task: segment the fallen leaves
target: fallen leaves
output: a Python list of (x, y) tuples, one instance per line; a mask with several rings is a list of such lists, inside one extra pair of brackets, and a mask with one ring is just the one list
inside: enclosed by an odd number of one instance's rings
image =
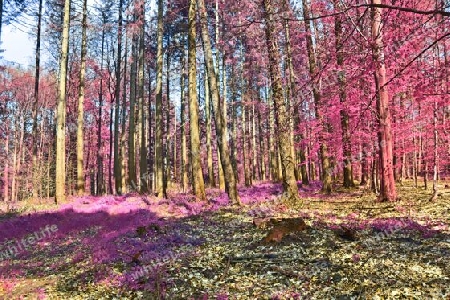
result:
[[(301, 188), (301, 195), (305, 195), (305, 207), (300, 210), (287, 209), (272, 198), (281, 191), (279, 185), (265, 184), (260, 187), (251, 187), (242, 191), (244, 208), (228, 207), (219, 192), (213, 191), (218, 200), (207, 203), (191, 202), (186, 195), (167, 200), (147, 199), (149, 204), (136, 197), (116, 199), (111, 197), (100, 201), (90, 197), (80, 199), (70, 205), (76, 210), (79, 224), (73, 223), (74, 218), (61, 218), (61, 232), (70, 232), (55, 239), (15, 261), (1, 263), (2, 282), (13, 282), (17, 288), (0, 284), (0, 296), (24, 293), (31, 297), (41, 292), (51, 299), (102, 299), (109, 298), (132, 299), (151, 299), (163, 295), (168, 299), (202, 299), (206, 297), (221, 299), (298, 299), (361, 298), (384, 299), (388, 298), (445, 299), (450, 295), (448, 284), (450, 280), (450, 225), (448, 199), (444, 198), (440, 204), (426, 202), (426, 196), (409, 189), (401, 189), (403, 201), (394, 204), (373, 202), (374, 195), (335, 194), (328, 198), (315, 193), (318, 187)], [(287, 228), (274, 243), (259, 243), (279, 226)], [(136, 280), (126, 277), (144, 266), (156, 266)], [(26, 285), (27, 278), (35, 278), (37, 283), (25, 291), (21, 286)], [(132, 256), (139, 252), (139, 265), (132, 262)]]

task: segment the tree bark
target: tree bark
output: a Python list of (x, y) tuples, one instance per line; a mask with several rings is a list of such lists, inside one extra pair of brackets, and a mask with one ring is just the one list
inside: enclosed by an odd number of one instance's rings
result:
[(165, 197), (163, 178), (163, 135), (162, 102), (163, 59), (163, 36), (164, 32), (163, 21), (163, 0), (158, 0), (158, 13), (157, 36), (157, 51), (156, 74), (156, 96), (155, 119), (155, 174), (156, 178), (155, 183), (155, 193), (157, 197)]
[(76, 186), (77, 194), (81, 196), (85, 193), (84, 163), (84, 110), (85, 88), (86, 61), (87, 49), (87, 0), (83, 0), (82, 30), (81, 53), (81, 63), (79, 77), (80, 83), (79, 87), (78, 108), (77, 131), (77, 179)]
[[(380, 201), (395, 201), (397, 197), (393, 168), (393, 147), (391, 127), (391, 114), (389, 108), (389, 102), (388, 91), (386, 85), (386, 72), (384, 58), (382, 27), (381, 8), (372, 8), (372, 20), (373, 58), (376, 64), (375, 76), (377, 89), (377, 105), (379, 121), (379, 130), (378, 135), (380, 159), (380, 179), (381, 183), (380, 188)], [(372, 0), (372, 4), (381, 4), (381, 0)]]
[(315, 76), (317, 76), (317, 67), (314, 47), (312, 39), (312, 33), (310, 20), (310, 12), (309, 5), (306, 0), (302, 0), (304, 17), (305, 18), (306, 40), (309, 63), (309, 68), (311, 79), (313, 83), (313, 93), (316, 117), (321, 127), (321, 129), (318, 134), (319, 146), (319, 155), (321, 162), (321, 169), (322, 191), (330, 194), (332, 189), (331, 184), (331, 171), (329, 159), (327, 142), (325, 141), (324, 132), (327, 126), (325, 123), (324, 117), (322, 114), (322, 97), (320, 89), (316, 81)]
[(232, 203), (240, 205), (241, 203), (237, 190), (237, 186), (235, 178), (235, 173), (232, 166), (227, 138), (227, 131), (226, 129), (227, 125), (224, 113), (226, 98), (223, 99), (223, 107), (220, 106), (220, 100), (217, 79), (213, 64), (213, 59), (207, 24), (207, 14), (204, 2), (204, 0), (197, 0), (200, 17), (200, 21), (204, 51), (206, 62), (206, 67), (211, 90), (216, 129), (217, 140), (220, 153), (220, 158), (224, 174), (225, 184), (225, 189)]
[(181, 100), (180, 116), (181, 138), (181, 178), (182, 188), (183, 192), (187, 192), (189, 180), (188, 179), (188, 171), (189, 167), (188, 163), (187, 150), (186, 125), (186, 98), (185, 91), (186, 81), (185, 58), (185, 50), (183, 47), (183, 50), (180, 63), (182, 67), (182, 72), (180, 78), (180, 84), (181, 90), (180, 94)]
[[(349, 119), (346, 88), (346, 76), (344, 68), (344, 52), (342, 38), (343, 40), (342, 14), (335, 16), (335, 47), (338, 70), (339, 97), (341, 106), (342, 106), (340, 111), (342, 135), (343, 159), (343, 186), (346, 188), (354, 187), (352, 171), (352, 157), (351, 142), (349, 126)], [(335, 10), (337, 11), (338, 1), (334, 0)]]
[(279, 68), (280, 60), (278, 49), (277, 37), (275, 31), (274, 13), (271, 0), (264, 0), (265, 35), (269, 58), (269, 70), (273, 95), (273, 99), (278, 137), (279, 135), (279, 150), (281, 158), (281, 162), (283, 171), (283, 184), (285, 201), (291, 205), (298, 205), (301, 201), (298, 194), (297, 182), (295, 176), (295, 161), (291, 154), (290, 135), (290, 124), (285, 103), (284, 103), (281, 79), (281, 73)]
[[(40, 58), (41, 38), (41, 34), (42, 12), (43, 0), (39, 0), (38, 20), (37, 29), (36, 47), (35, 56), (35, 72), (34, 101), (32, 111), (33, 126), (32, 129), (32, 173), (33, 179), (32, 177), (33, 198), (38, 198), (38, 185), (40, 184), (39, 179), (41, 176), (39, 173), (39, 168), (37, 160), (38, 147), (37, 138), (37, 131), (39, 99), (39, 93), (40, 71)], [(3, 4), (1, 0), (0, 1), (0, 11)], [(1, 44), (1, 28), (0, 30), (0, 46)], [(0, 17), (0, 29), (1, 27), (1, 15)]]
[[(105, 193), (103, 167), (103, 153), (102, 129), (103, 100), (103, 73), (100, 78), (99, 101), (98, 115), (97, 128), (97, 159), (96, 190), (96, 195), (102, 195)], [(101, 61), (100, 70), (103, 71), (104, 47), (105, 32), (103, 29), (102, 33), (101, 50)], [(102, 12), (103, 24), (105, 27), (106, 19), (106, 15)]]
[[(122, 40), (122, 20), (123, 0), (119, 0), (118, 24), (117, 45), (117, 52), (116, 75), (115, 98), (114, 126), (114, 168), (115, 190), (118, 195), (121, 195), (123, 192), (122, 171), (123, 173), (122, 164), (124, 155), (124, 151), (122, 146), (122, 153), (119, 152), (119, 143), (120, 139), (119, 134), (119, 128), (120, 100), (120, 86), (121, 80)], [(122, 139), (125, 134), (122, 130)], [(122, 122), (125, 122), (125, 119), (122, 119)], [(125, 105), (122, 109), (125, 110)]]
[(214, 172), (213, 164), (212, 147), (212, 137), (211, 116), (210, 93), (208, 77), (205, 71), (204, 85), (205, 85), (204, 91), (205, 93), (205, 106), (206, 128), (206, 136), (207, 158), (208, 175), (209, 183), (208, 181), (209, 186), (214, 187), (216, 186)]
[(10, 133), (6, 132), (5, 151), (6, 158), (4, 161), (4, 170), (3, 174), (4, 188), (4, 193), (3, 198), (5, 202), (8, 202), (9, 200), (9, 134)]
[(140, 136), (141, 140), (140, 147), (140, 153), (139, 166), (140, 174), (139, 178), (140, 184), (140, 193), (148, 193), (148, 185), (147, 154), (147, 147), (146, 140), (145, 123), (146, 125), (145, 116), (144, 86), (144, 72), (145, 68), (144, 61), (144, 50), (145, 42), (144, 44), (145, 32), (145, 7), (143, 3), (141, 5), (141, 11), (140, 20), (142, 24), (140, 35), (139, 51), (138, 64), (139, 64), (138, 71), (138, 82), (139, 114)]
[(190, 127), (190, 147), (191, 153), (192, 179), (193, 191), (196, 197), (200, 200), (205, 200), (206, 198), (203, 174), (201, 163), (200, 150), (199, 122), (198, 111), (197, 86), (196, 44), (196, 0), (189, 0), (189, 21), (188, 44), (188, 73), (189, 80), (188, 84), (189, 88), (189, 105)]
[(66, 177), (65, 144), (65, 133), (66, 111), (66, 95), (67, 73), (67, 68), (69, 44), (70, 11), (71, 0), (65, 0), (64, 5), (64, 10), (63, 29), (61, 43), (61, 51), (59, 71), (58, 97), (57, 104), (56, 143), (56, 192), (55, 203), (64, 202), (66, 197), (65, 188)]
[[(285, 36), (286, 40), (286, 61), (288, 69), (288, 82), (286, 88), (286, 95), (288, 107), (288, 111), (290, 115), (291, 145), (291, 154), (294, 158), (295, 163), (294, 168), (295, 172), (296, 180), (300, 180), (300, 175), (297, 164), (296, 159), (295, 142), (299, 142), (298, 136), (299, 135), (295, 136), (294, 132), (297, 127), (299, 123), (299, 118), (300, 114), (297, 103), (294, 102), (295, 78), (293, 65), (292, 58), (292, 52), (291, 45), (290, 30), (289, 21), (286, 16), (284, 23)], [(287, 10), (287, 1), (285, 0), (283, 4), (285, 6), (284, 9)]]

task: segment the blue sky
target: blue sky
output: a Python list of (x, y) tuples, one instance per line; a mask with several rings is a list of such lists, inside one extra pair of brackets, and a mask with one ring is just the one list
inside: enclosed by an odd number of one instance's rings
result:
[(24, 67), (34, 64), (34, 60), (33, 56), (35, 46), (33, 41), (29, 38), (29, 34), (23, 32), (16, 28), (12, 25), (8, 25), (2, 27), (2, 43), (1, 48), (6, 51), (2, 54), (4, 60), (9, 61), (15, 62), (20, 64)]

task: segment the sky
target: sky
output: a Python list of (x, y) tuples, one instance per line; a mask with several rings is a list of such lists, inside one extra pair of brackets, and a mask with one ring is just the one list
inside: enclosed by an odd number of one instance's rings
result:
[(22, 67), (26, 67), (34, 64), (34, 52), (35, 48), (34, 41), (31, 40), (29, 34), (23, 32), (16, 28), (12, 25), (2, 26), (2, 43), (0, 47), (5, 50), (2, 55), (4, 60), (19, 63)]

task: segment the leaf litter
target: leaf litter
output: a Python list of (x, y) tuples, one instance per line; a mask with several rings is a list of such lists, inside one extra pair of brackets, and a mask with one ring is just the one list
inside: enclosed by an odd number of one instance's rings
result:
[[(20, 227), (7, 238), (20, 238), (43, 224), (57, 224), (58, 234), (12, 259), (0, 261), (0, 298), (44, 299), (333, 299), (450, 299), (450, 195), (443, 192), (437, 202), (429, 203), (427, 191), (415, 190), (408, 186), (401, 187), (401, 200), (394, 203), (377, 203), (375, 195), (362, 190), (338, 191), (328, 197), (318, 193), (320, 187), (314, 183), (299, 190), (304, 203), (301, 208), (290, 209), (278, 201), (283, 190), (279, 184), (262, 183), (252, 187), (239, 189), (244, 207), (230, 207), (226, 195), (218, 190), (208, 190), (208, 203), (197, 202), (188, 194), (174, 193), (164, 200), (136, 195), (74, 198), (70, 203), (27, 215), (27, 211), (0, 221), (0, 230)], [(308, 225), (306, 230), (287, 232), (279, 242), (263, 242), (276, 222), (261, 228), (254, 225), (255, 218), (283, 220), (301, 217)]]

